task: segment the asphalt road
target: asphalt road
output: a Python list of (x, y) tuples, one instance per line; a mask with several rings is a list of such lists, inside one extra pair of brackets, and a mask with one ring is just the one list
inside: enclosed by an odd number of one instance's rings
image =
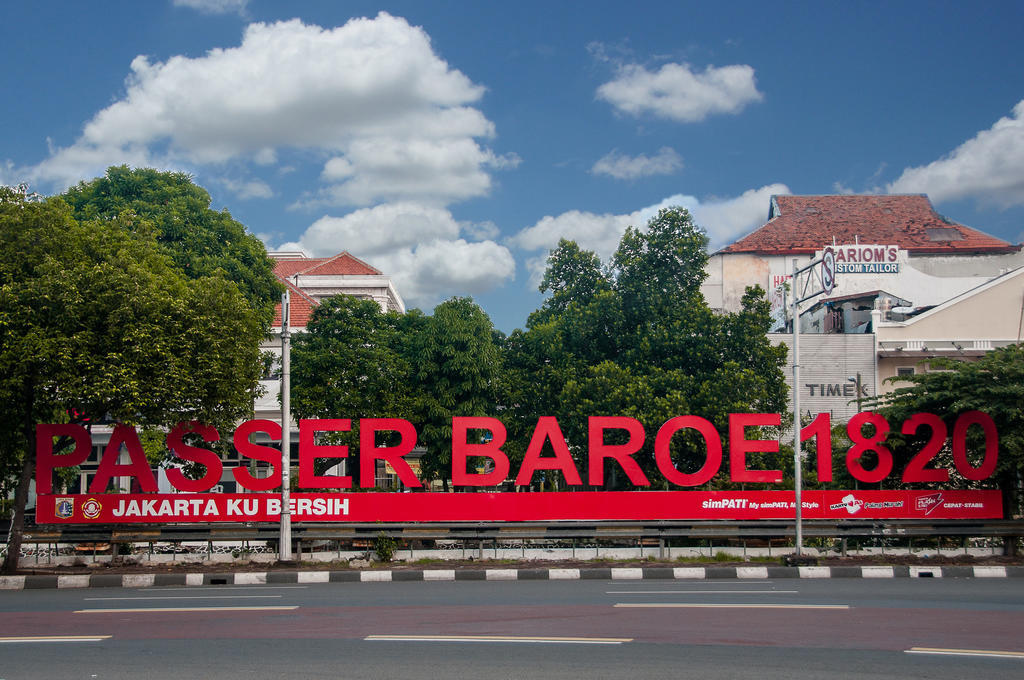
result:
[(790, 579), (771, 581), (630, 581), (412, 582), (128, 589), (43, 590), (0, 593), (0, 679), (317, 678), (702, 678), (1024, 678), (1024, 579)]

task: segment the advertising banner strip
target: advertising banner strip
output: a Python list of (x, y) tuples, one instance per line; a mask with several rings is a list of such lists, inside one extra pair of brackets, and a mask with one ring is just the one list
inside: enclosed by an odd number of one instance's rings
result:
[[(793, 491), (674, 491), (478, 493), (306, 493), (298, 492), (290, 495), (293, 522), (385, 522), (691, 520), (773, 520), (794, 518), (795, 506)], [(234, 522), (277, 522), (280, 516), (280, 496), (264, 493), (230, 494), (101, 494), (39, 495), (35, 516), (38, 524), (84, 524)], [(806, 490), (801, 497), (803, 519), (1002, 519), (1002, 498), (999, 490), (904, 490), (896, 491)]]

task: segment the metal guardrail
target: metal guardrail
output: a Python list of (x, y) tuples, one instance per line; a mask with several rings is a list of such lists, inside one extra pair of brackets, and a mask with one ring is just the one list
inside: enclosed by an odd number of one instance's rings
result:
[[(326, 541), (346, 543), (371, 541), (382, 533), (402, 541), (467, 541), (472, 543), (526, 540), (634, 540), (655, 539), (662, 541), (677, 539), (788, 539), (795, 535), (795, 522), (762, 520), (742, 522), (716, 521), (692, 522), (600, 522), (472, 523), (394, 523), (354, 524), (299, 523), (292, 526), (292, 539), (297, 542)], [(28, 527), (23, 542), (33, 544), (124, 543), (254, 541), (276, 542), (279, 536), (277, 523), (259, 524), (147, 525)], [(942, 537), (999, 538), (1024, 536), (1024, 520), (974, 521), (873, 520), (803, 521), (804, 537), (827, 538), (889, 538)]]

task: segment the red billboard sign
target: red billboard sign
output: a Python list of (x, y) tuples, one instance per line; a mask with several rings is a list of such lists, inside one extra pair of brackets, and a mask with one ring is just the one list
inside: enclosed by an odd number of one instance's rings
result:
[[(292, 520), (298, 522), (381, 522), (528, 521), (733, 520), (768, 520), (793, 519), (795, 510), (794, 491), (709, 491), (461, 493), (291, 493)], [(277, 522), (281, 509), (280, 496), (265, 494), (114, 494), (40, 495), (36, 509), (38, 523), (116, 524), (123, 523)], [(891, 491), (837, 491), (805, 490), (802, 494), (803, 519), (988, 519), (1002, 517), (1001, 493), (997, 490)]]
[[(653, 438), (652, 464), (643, 469), (635, 457), (648, 438), (641, 422), (625, 417), (590, 417), (586, 445), (570, 448), (555, 417), (539, 418), (517, 471), (503, 449), (508, 434), (500, 419), (483, 417), (453, 417), (450, 479), (455, 487), (484, 493), (352, 493), (350, 489), (375, 487), (378, 460), (394, 473), (406, 488), (418, 490), (425, 486), (408, 458), (418, 438), (413, 423), (399, 419), (364, 419), (359, 422), (359, 458), (351, 475), (316, 474), (316, 461), (347, 459), (348, 446), (324, 443), (317, 434), (351, 430), (352, 424), (347, 418), (299, 421), (298, 492), (293, 495), (295, 521), (470, 521), (788, 519), (795, 515), (793, 490), (696, 491), (724, 471), (733, 485), (779, 485), (784, 473), (757, 465), (758, 454), (779, 452), (779, 441), (758, 436), (781, 423), (780, 414), (730, 414), (725, 438), (711, 422), (695, 415), (678, 416), (661, 425)], [(255, 433), (279, 441), (282, 428), (269, 420), (242, 422), (231, 437), (241, 459), (266, 463), (271, 475), (257, 479), (245, 464), (230, 470), (239, 487), (254, 493), (208, 494), (224, 475), (224, 463), (216, 453), (195, 443), (220, 441), (217, 429), (197, 423), (179, 424), (166, 435), (167, 448), (200, 471), (196, 478), (187, 478), (179, 468), (167, 469), (167, 478), (178, 494), (159, 494), (156, 477), (133, 427), (115, 426), (85, 495), (53, 495), (53, 471), (85, 463), (92, 450), (91, 433), (72, 423), (37, 425), (37, 523), (85, 523), (273, 521), (280, 515), (280, 500), (270, 492), (281, 487), (281, 449), (251, 441)], [(863, 484), (877, 484), (897, 476), (902, 484), (949, 484), (952, 470), (937, 465), (937, 454), (948, 446), (956, 473), (973, 482), (991, 477), (998, 463), (998, 438), (993, 420), (981, 411), (970, 411), (957, 418), (951, 431), (935, 414), (915, 414), (898, 426), (904, 435), (926, 435), (927, 443), (897, 470), (894, 454), (885, 445), (887, 434), (896, 427), (874, 412), (858, 413), (846, 426), (851, 445), (845, 456), (846, 471)], [(1003, 516), (999, 490), (803, 491), (802, 516), (807, 519), (872, 518), (995, 518)], [(830, 415), (821, 414), (801, 431), (801, 441), (815, 441), (816, 480), (827, 484), (834, 478)], [(672, 437), (687, 429), (705, 441), (705, 454), (698, 470), (679, 470), (673, 458)], [(517, 487), (529, 487), (538, 473), (557, 473), (572, 490), (565, 492), (486, 492), (512, 479)], [(639, 491), (583, 491), (584, 484), (601, 489), (607, 462), (616, 466)], [(111, 480), (127, 478), (142, 494), (105, 494)], [(652, 484), (649, 474), (661, 474), (663, 485), (687, 490), (646, 491)], [(54, 440), (65, 438), (74, 444), (72, 453), (56, 454)], [(606, 444), (606, 432), (618, 431), (625, 443)], [(393, 445), (378, 445), (378, 432), (391, 432)], [(979, 444), (969, 451), (967, 433), (973, 429)]]

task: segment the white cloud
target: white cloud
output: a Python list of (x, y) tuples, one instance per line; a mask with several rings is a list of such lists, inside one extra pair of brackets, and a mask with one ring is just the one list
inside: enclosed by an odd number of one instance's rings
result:
[(746, 65), (733, 65), (721, 67), (708, 66), (703, 72), (694, 72), (688, 64), (667, 63), (654, 73), (637, 64), (625, 64), (618, 67), (615, 79), (600, 86), (597, 91), (597, 97), (609, 103), (621, 112), (637, 116), (645, 113), (682, 123), (698, 122), (713, 114), (724, 113), (738, 113), (748, 104), (762, 100), (764, 96), (757, 90), (753, 67)]
[(218, 181), (241, 199), (264, 198), (272, 198), (274, 195), (273, 189), (266, 183), (260, 180), (239, 181), (223, 178)]
[(524, 250), (543, 252), (527, 260), (526, 264), (531, 276), (531, 282), (538, 283), (542, 277), (548, 252), (557, 246), (559, 239), (563, 238), (576, 241), (581, 248), (594, 251), (606, 262), (615, 251), (622, 236), (628, 226), (642, 227), (663, 208), (678, 206), (688, 209), (698, 225), (705, 229), (708, 234), (712, 251), (738, 236), (751, 231), (766, 221), (770, 195), (790, 193), (785, 184), (773, 184), (749, 190), (734, 198), (713, 198), (702, 201), (693, 196), (678, 194), (668, 197), (657, 204), (641, 208), (629, 214), (598, 214), (574, 210), (555, 216), (546, 216), (532, 226), (524, 229), (510, 239), (511, 244)]
[(245, 14), (249, 0), (173, 0), (173, 5), (177, 7), (185, 7), (197, 10), (204, 13), (211, 14), (217, 14), (238, 13), (240, 16)]
[(483, 293), (500, 285), (515, 276), (515, 261), (508, 248), (492, 241), (496, 228), (490, 224), (463, 224), (456, 221), (448, 210), (434, 206), (405, 202), (360, 209), (340, 217), (323, 216), (312, 224), (297, 242), (282, 244), (276, 250), (301, 250), (319, 257), (333, 255), (344, 250), (364, 259), (392, 277), (404, 299), (414, 306), (429, 307), (444, 296)]
[(590, 171), (595, 174), (604, 174), (619, 179), (635, 179), (641, 177), (670, 174), (682, 168), (683, 164), (682, 159), (676, 151), (670, 147), (662, 147), (657, 155), (650, 157), (643, 155), (632, 157), (621, 154), (614, 150), (597, 161)]
[(343, 250), (368, 256), (374, 256), (394, 250), (411, 247), (418, 243), (440, 239), (454, 239), (460, 235), (460, 226), (448, 210), (414, 203), (395, 203), (357, 210), (342, 217), (323, 216), (311, 225), (300, 238), (301, 247), (319, 257), (333, 255)]
[(982, 131), (946, 156), (927, 165), (905, 169), (899, 178), (887, 186), (889, 193), (927, 193), (934, 202), (968, 198), (1005, 207), (1024, 204), (1024, 99), (1013, 108), (1012, 116), (1000, 118), (990, 129)]
[(374, 19), (354, 19), (340, 27), (326, 29), (296, 21), (249, 24), (239, 46), (214, 49), (197, 59), (177, 55), (161, 63), (139, 55), (132, 62), (124, 96), (88, 120), (79, 139), (70, 146), (52, 149), (51, 156), (33, 169), (34, 177), (64, 185), (102, 173), (108, 165), (124, 163), (162, 167), (193, 166), (239, 160), (267, 166), (277, 163), (280, 149), (311, 149), (329, 157), (321, 179), (332, 185), (312, 194), (321, 202), (367, 205), (378, 200), (431, 199), (440, 204), (485, 194), (492, 184), (487, 171), (516, 164), (516, 156), (501, 157), (478, 143), (494, 135), (494, 125), (474, 106), (485, 90), (436, 55), (426, 32), (384, 12)]
[(392, 275), (401, 294), (411, 305), (428, 308), (444, 298), (453, 295), (474, 295), (486, 292), (514, 278), (516, 264), (514, 258), (507, 248), (492, 241), (470, 242), (460, 238), (455, 240), (436, 240), (374, 258), (371, 263)]

